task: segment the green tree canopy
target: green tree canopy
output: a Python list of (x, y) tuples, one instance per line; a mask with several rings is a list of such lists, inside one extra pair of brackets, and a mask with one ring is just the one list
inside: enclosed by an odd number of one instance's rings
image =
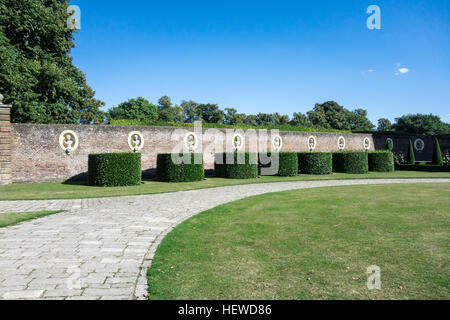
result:
[(191, 100), (187, 101), (183, 100), (181, 104), (182, 109), (183, 107), (184, 122), (187, 123), (193, 123), (196, 121), (202, 120), (202, 116), (200, 107), (200, 104), (196, 102)]
[(392, 126), (395, 130), (412, 134), (427, 135), (437, 135), (441, 134), (450, 133), (449, 125), (441, 121), (440, 117), (431, 114), (427, 115), (419, 114), (414, 114), (416, 115), (409, 114), (396, 119), (396, 123)]
[(178, 123), (183, 122), (183, 108), (180, 106), (172, 106), (172, 104), (171, 99), (167, 96), (162, 96), (158, 101), (158, 116), (160, 121), (169, 122), (174, 122)]
[(377, 129), (378, 131), (383, 132), (392, 130), (392, 124), (390, 120), (386, 118), (381, 118), (378, 120), (378, 124)]
[(316, 127), (322, 128), (342, 130), (346, 130), (365, 131), (372, 130), (374, 126), (367, 117), (367, 111), (363, 109), (357, 109), (352, 112), (337, 103), (333, 101), (328, 101), (321, 104), (316, 104), (313, 110), (307, 113), (309, 121)]
[(137, 120), (141, 121), (143, 120), (150, 121), (154, 121), (158, 120), (158, 110), (157, 106), (151, 103), (147, 100), (141, 97), (136, 98), (138, 99), (129, 99), (128, 101), (120, 103), (119, 105), (109, 110), (109, 117), (114, 120), (129, 119)]
[(220, 124), (224, 122), (224, 113), (219, 107), (217, 104), (213, 104), (207, 103), (209, 104), (201, 104), (199, 107), (201, 111), (203, 121), (207, 123), (216, 123)]
[(87, 85), (85, 75), (76, 67), (72, 63), (72, 59), (69, 54), (74, 45), (74, 31), (68, 29), (67, 22), (69, 18), (67, 0), (1, 0), (0, 5), (0, 91), (5, 97), (5, 103), (13, 104), (12, 115), (12, 122), (51, 123), (75, 123), (80, 121), (83, 123), (102, 122), (105, 114), (99, 109), (104, 103), (94, 98), (95, 92)]

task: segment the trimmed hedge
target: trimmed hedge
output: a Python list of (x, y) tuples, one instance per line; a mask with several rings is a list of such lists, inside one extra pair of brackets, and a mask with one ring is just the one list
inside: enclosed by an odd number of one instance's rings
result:
[(335, 172), (357, 174), (363, 174), (368, 173), (368, 152), (354, 152), (348, 151), (344, 152), (333, 153), (333, 171)]
[[(157, 179), (161, 181), (170, 182), (186, 182), (199, 181), (204, 180), (204, 175), (203, 154), (197, 154), (191, 153), (189, 159), (189, 163), (175, 164), (172, 160), (172, 154), (157, 154)], [(174, 154), (174, 156), (182, 157), (184, 154)], [(195, 160), (197, 156), (197, 161), (202, 163), (195, 164)]]
[(419, 165), (421, 164), (411, 165), (406, 164), (404, 165), (395, 165), (395, 170), (402, 171), (411, 171), (432, 172), (450, 172), (450, 167), (449, 165), (445, 166), (445, 165), (441, 166), (437, 165)]
[[(255, 153), (238, 153), (215, 153), (215, 163), (214, 168), (216, 177), (228, 178), (237, 179), (249, 179), (258, 177), (258, 164), (257, 160), (258, 155)], [(238, 155), (244, 155), (245, 159), (244, 163), (240, 164), (238, 162)], [(227, 155), (229, 155), (230, 159), (233, 159), (233, 163), (227, 163)]]
[[(265, 174), (266, 175), (292, 176), (296, 176), (298, 173), (298, 160), (297, 153), (293, 152), (287, 152), (273, 153), (267, 152), (269, 153), (259, 153), (259, 173), (261, 174), (264, 167), (272, 172)], [(272, 158), (278, 158), (278, 170), (275, 171), (276, 164), (271, 169), (272, 163), (264, 164), (262, 162), (262, 156)]]
[(298, 153), (299, 172), (303, 174), (314, 174), (319, 175), (324, 174), (328, 174), (332, 173), (333, 165), (333, 158), (331, 153), (315, 152), (304, 152), (302, 153)]
[(370, 152), (369, 155), (369, 171), (382, 172), (392, 172), (395, 170), (394, 167), (394, 156), (392, 152), (388, 151), (378, 151), (376, 152)]
[(142, 182), (141, 159), (141, 153), (104, 153), (102, 154), (90, 154), (88, 157), (88, 181), (90, 186), (102, 186), (106, 187), (117, 186), (127, 186), (138, 185)]

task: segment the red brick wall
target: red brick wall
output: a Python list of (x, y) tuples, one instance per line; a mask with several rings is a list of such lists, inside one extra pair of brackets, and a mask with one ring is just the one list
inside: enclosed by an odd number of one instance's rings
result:
[[(182, 141), (183, 137), (173, 138), (174, 131), (181, 129), (174, 127), (151, 127), (115, 126), (57, 125), (12, 124), (12, 152), (8, 151), (12, 158), (12, 163), (5, 163), (6, 172), (12, 171), (12, 182), (34, 182), (63, 181), (74, 178), (85, 178), (87, 170), (88, 157), (89, 153), (114, 152), (130, 152), (127, 142), (129, 132), (138, 131), (144, 135), (145, 145), (142, 151), (142, 168), (145, 173), (152, 173), (156, 166), (156, 158), (158, 153), (170, 153), (176, 145)], [(366, 134), (315, 133), (297, 132), (279, 132), (284, 141), (282, 151), (308, 151), (307, 142), (309, 135), (316, 136), (317, 144), (315, 151), (338, 152), (338, 138), (343, 135), (346, 140), (346, 150), (363, 150), (363, 141), (365, 137), (369, 137), (371, 141), (371, 150), (380, 149), (385, 149), (387, 136)], [(79, 146), (71, 155), (67, 155), (60, 147), (58, 142), (59, 136), (65, 130), (73, 130), (79, 137)], [(206, 169), (213, 169), (214, 163), (213, 134), (207, 129), (203, 129), (203, 150)], [(425, 145), (425, 150), (419, 153), (415, 152), (417, 161), (430, 160), (434, 143), (433, 138), (423, 138)], [(407, 150), (409, 137), (393, 137), (394, 143), (394, 151)], [(216, 129), (216, 134), (225, 136), (230, 134), (225, 141), (229, 146), (232, 139), (232, 130)], [(450, 148), (450, 139), (447, 137), (440, 140), (442, 149)], [(180, 130), (192, 131), (194, 128), (185, 128)], [(247, 145), (247, 150), (256, 151), (252, 149)]]
[(0, 104), (0, 185), (7, 184), (11, 183), (12, 179), (11, 174), (11, 157), (12, 153), (11, 146), (11, 131), (10, 114), (10, 110), (11, 106), (5, 105)]

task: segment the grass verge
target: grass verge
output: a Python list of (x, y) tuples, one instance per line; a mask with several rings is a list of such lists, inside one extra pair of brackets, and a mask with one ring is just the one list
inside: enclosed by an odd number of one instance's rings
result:
[[(291, 191), (257, 196), (220, 206), (202, 213), (184, 222), (167, 235), (158, 248), (148, 275), (151, 299), (450, 299), (450, 250), (447, 242), (450, 237), (450, 184), (411, 184), (401, 185), (351, 186)], [(366, 271), (371, 264), (381, 267), (381, 290), (368, 290), (366, 285), (368, 277)]]
[(32, 212), (10, 213), (0, 213), (0, 228), (12, 226), (22, 222), (31, 220), (58, 213), (62, 212), (64, 211), (61, 210), (57, 211), (48, 211)]
[(244, 184), (297, 181), (322, 180), (353, 179), (378, 179), (401, 178), (450, 178), (450, 172), (427, 172), (400, 171), (385, 173), (371, 172), (367, 174), (349, 174), (335, 173), (328, 175), (309, 175), (303, 174), (292, 177), (266, 176), (253, 179), (228, 179), (209, 177), (202, 181), (194, 182), (172, 183), (153, 181), (145, 181), (140, 185), (136, 186), (118, 187), (93, 187), (89, 186), (85, 183), (73, 184), (51, 183), (24, 183), (0, 186), (0, 200), (38, 200), (71, 199), (96, 198), (151, 194), (173, 192), (233, 185)]

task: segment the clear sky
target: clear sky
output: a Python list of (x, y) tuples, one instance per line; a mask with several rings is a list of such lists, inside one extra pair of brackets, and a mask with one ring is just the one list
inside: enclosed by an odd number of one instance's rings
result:
[[(210, 0), (204, 1), (188, 0), (140, 1), (74, 0), (70, 3), (81, 8), (81, 28), (75, 36), (74, 63), (84, 72), (98, 99), (106, 102), (106, 109), (128, 99), (142, 96), (155, 103), (163, 95), (169, 95), (174, 103), (190, 99), (203, 103), (218, 103), (222, 108), (231, 107), (248, 114), (277, 112), (290, 115), (294, 112), (307, 112), (318, 102), (333, 100), (350, 109), (363, 108), (368, 110), (370, 119), (375, 123), (381, 117), (393, 118), (409, 113), (434, 113), (450, 123), (450, 0), (330, 0), (286, 1)], [(373, 4), (381, 8), (381, 30), (369, 30), (366, 25), (368, 7)]]

